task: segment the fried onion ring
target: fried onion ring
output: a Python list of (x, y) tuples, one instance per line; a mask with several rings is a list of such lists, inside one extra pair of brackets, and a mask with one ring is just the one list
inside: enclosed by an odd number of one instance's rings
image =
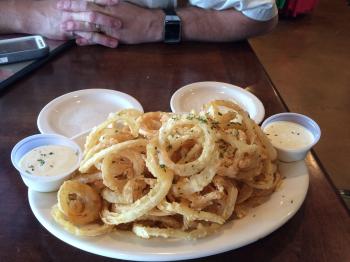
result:
[(81, 183), (77, 181), (65, 181), (58, 191), (58, 207), (63, 214), (75, 225), (83, 225), (92, 222), (96, 221), (99, 217), (99, 213), (101, 209), (101, 198), (97, 192), (93, 190), (90, 186)]

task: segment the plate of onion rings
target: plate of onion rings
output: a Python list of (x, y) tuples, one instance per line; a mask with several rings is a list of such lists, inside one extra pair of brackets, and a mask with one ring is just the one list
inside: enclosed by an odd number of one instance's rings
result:
[(129, 260), (148, 261), (165, 261), (198, 258), (232, 250), (256, 241), (277, 229), (289, 220), (299, 209), (305, 198), (309, 182), (308, 172), (304, 162), (278, 163), (276, 151), (258, 126), (241, 107), (229, 101), (218, 100), (207, 103), (200, 111), (179, 114), (160, 112), (144, 113), (133, 108), (110, 114), (106, 120), (92, 129), (86, 138), (83, 159), (77, 172), (68, 180), (63, 183), (58, 192), (46, 194), (28, 190), (28, 196), (31, 209), (40, 223), (56, 237), (77, 248), (102, 256)]

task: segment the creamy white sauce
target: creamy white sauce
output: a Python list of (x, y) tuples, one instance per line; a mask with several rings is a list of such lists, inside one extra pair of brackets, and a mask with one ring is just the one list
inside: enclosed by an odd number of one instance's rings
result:
[(314, 137), (312, 133), (308, 129), (301, 125), (296, 123), (285, 121), (278, 121), (268, 124), (264, 129), (264, 133), (267, 135), (271, 142), (275, 147), (287, 149), (301, 149), (306, 147), (313, 143)]
[(78, 153), (71, 148), (66, 146), (58, 145), (45, 145), (33, 149), (27, 153), (23, 156), (19, 163), (20, 166), (26, 173), (41, 176), (52, 176), (62, 174), (70, 171), (73, 166), (77, 164), (78, 158)]

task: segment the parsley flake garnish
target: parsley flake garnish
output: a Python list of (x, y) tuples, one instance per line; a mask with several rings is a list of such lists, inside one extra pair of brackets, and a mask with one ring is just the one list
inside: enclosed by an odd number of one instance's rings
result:
[(188, 120), (193, 120), (194, 119), (194, 115), (192, 114), (189, 115), (185, 118)]
[(45, 163), (46, 162), (42, 159), (38, 159), (37, 161), (39, 162), (42, 167)]
[(208, 122), (208, 120), (203, 117), (197, 117), (197, 121), (198, 120), (203, 123), (207, 124)]

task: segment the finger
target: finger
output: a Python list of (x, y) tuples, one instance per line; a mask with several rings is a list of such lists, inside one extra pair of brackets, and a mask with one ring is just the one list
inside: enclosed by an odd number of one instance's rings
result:
[(56, 5), (57, 8), (62, 10), (76, 12), (83, 11), (87, 11), (91, 9), (95, 11), (97, 6), (95, 4), (95, 9), (90, 3), (107, 6), (110, 6), (115, 5), (119, 3), (119, 0), (86, 0), (88, 1), (82, 0), (59, 0)]
[(74, 0), (61, 0), (57, 2), (56, 7), (59, 9), (67, 11), (79, 12), (80, 11), (87, 11), (88, 9), (88, 4), (86, 1)]
[(87, 22), (75, 21), (67, 21), (61, 24), (61, 29), (64, 31), (77, 31), (90, 32), (94, 32), (94, 31), (98, 32), (101, 28), (97, 27), (96, 24), (91, 23)]
[(76, 44), (80, 46), (94, 45), (96, 43), (91, 42), (86, 39), (79, 37), (77, 38), (76, 39)]
[(118, 4), (121, 1), (117, 0), (85, 0), (88, 2), (95, 3), (93, 4), (103, 5), (110, 6)]
[(75, 32), (76, 35), (87, 40), (88, 42), (93, 43), (94, 43), (109, 47), (114, 48), (118, 46), (118, 40), (113, 38), (99, 33), (93, 32)]
[(122, 24), (120, 20), (114, 17), (109, 16), (104, 14), (93, 11), (88, 11), (90, 12), (85, 12), (71, 13), (70, 16), (70, 20), (74, 20), (78, 21), (101, 25), (99, 26), (103, 27), (112, 27), (116, 29), (121, 28)]
[(61, 24), (61, 30), (65, 32), (65, 33), (70, 36), (73, 32), (73, 35), (76, 31), (85, 32), (96, 32), (100, 33), (102, 32), (106, 35), (113, 38), (118, 39), (119, 39), (120, 35), (119, 30), (115, 28), (109, 27), (102, 27), (99, 25), (87, 22), (75, 21), (69, 20)]

